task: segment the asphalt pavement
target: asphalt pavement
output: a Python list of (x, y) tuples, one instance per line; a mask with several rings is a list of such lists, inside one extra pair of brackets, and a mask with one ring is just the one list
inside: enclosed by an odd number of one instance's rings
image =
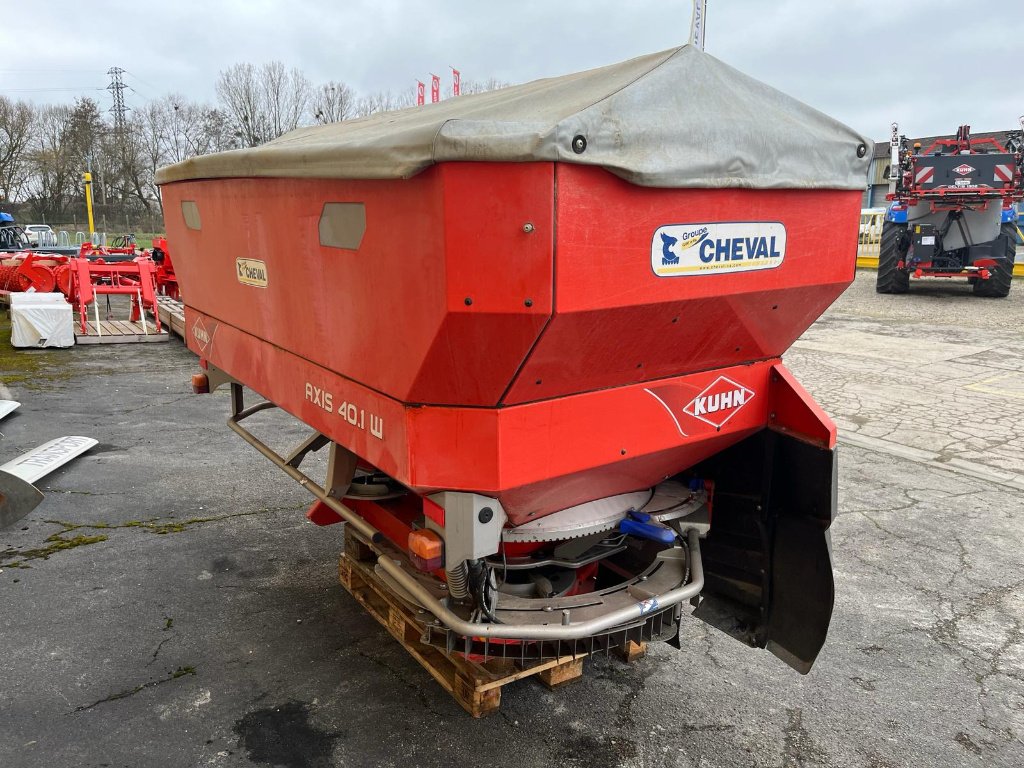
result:
[[(343, 531), (305, 522), (309, 497), (227, 429), (228, 396), (190, 394), (195, 358), (178, 342), (14, 353), (7, 345), (10, 327), (0, 320), (0, 398), (12, 396), (24, 405), (0, 423), (0, 459), (5, 460), (52, 437), (80, 433), (101, 441), (91, 452), (40, 482), (47, 499), (15, 529), (0, 532), (0, 765), (5, 767), (140, 766), (609, 766), (1007, 766), (1024, 766), (1024, 284), (1017, 280), (1008, 300), (977, 299), (955, 283), (921, 288), (906, 296), (877, 296), (871, 273), (860, 273), (855, 284), (788, 354), (785, 361), (841, 426), (840, 514), (832, 529), (838, 595), (829, 638), (810, 675), (801, 677), (766, 652), (748, 649), (694, 620), (684, 621), (681, 652), (660, 644), (630, 667), (612, 659), (587, 660), (584, 678), (553, 692), (528, 679), (505, 688), (500, 715), (473, 721), (337, 584), (336, 565)], [(266, 417), (262, 428), (282, 446), (304, 434), (296, 425)]]

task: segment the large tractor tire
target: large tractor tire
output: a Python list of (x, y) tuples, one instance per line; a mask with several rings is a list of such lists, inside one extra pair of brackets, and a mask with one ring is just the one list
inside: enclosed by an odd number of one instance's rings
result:
[(976, 280), (973, 285), (973, 293), (977, 296), (993, 298), (1002, 298), (1007, 296), (1011, 288), (1016, 248), (1016, 226), (1012, 223), (1004, 223), (1001, 228), (1000, 235), (1005, 239), (1006, 247), (1005, 258), (997, 262), (995, 266), (991, 268), (989, 280)]
[(901, 294), (908, 292), (910, 276), (908, 271), (898, 269), (898, 263), (905, 255), (906, 231), (908, 226), (887, 221), (883, 225), (880, 242), (878, 271), (876, 281), (876, 292), (886, 294)]

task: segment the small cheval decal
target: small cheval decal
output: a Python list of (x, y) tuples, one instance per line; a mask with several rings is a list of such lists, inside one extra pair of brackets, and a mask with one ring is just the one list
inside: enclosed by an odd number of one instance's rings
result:
[(262, 261), (253, 259), (236, 258), (236, 266), (237, 278), (240, 284), (263, 288), (267, 287), (268, 283), (266, 264)]

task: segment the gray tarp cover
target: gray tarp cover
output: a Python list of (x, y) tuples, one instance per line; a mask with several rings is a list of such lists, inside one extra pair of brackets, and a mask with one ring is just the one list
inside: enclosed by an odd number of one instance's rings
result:
[[(837, 121), (728, 66), (697, 48), (685, 46), (607, 67), (359, 119), (295, 130), (260, 147), (197, 157), (159, 170), (158, 184), (190, 179), (238, 177), (272, 177), (384, 179), (411, 177), (434, 163), (454, 161), (555, 161), (600, 166), (633, 183), (653, 187), (724, 187), (864, 189), (870, 153), (858, 158), (858, 146), (871, 146), (868, 140)], [(574, 136), (587, 139), (583, 153), (572, 150)]]

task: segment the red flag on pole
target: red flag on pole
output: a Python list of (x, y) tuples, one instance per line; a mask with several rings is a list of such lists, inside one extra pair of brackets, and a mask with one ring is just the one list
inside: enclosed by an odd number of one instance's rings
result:
[(432, 78), (431, 87), (431, 99), (432, 103), (437, 103), (440, 99), (440, 77), (431, 73)]
[(418, 106), (424, 105), (425, 101), (425, 83), (417, 80), (417, 100), (416, 102)]
[(460, 96), (460, 72), (452, 66), (453, 78), (453, 96)]

